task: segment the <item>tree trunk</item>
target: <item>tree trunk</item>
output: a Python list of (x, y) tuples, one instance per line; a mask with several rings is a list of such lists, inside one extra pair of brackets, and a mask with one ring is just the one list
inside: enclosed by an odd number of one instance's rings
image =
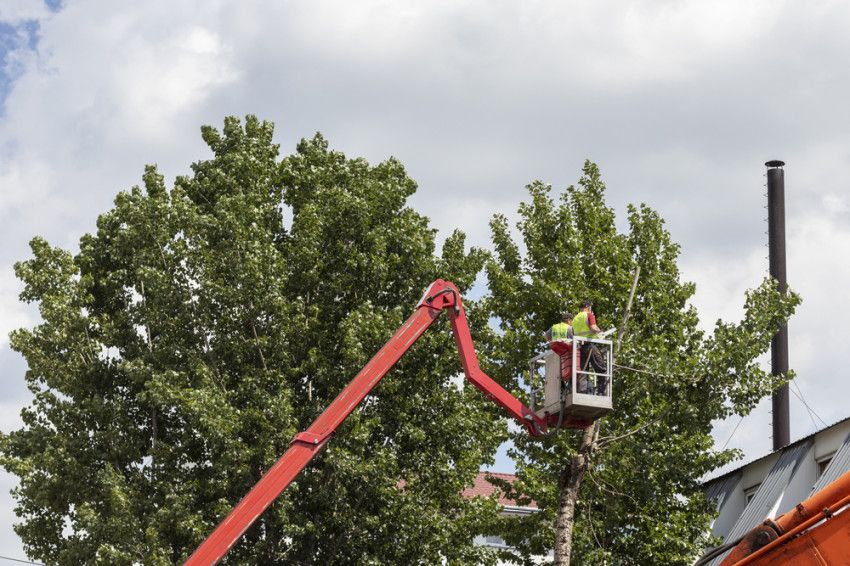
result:
[[(576, 503), (583, 478), (590, 465), (594, 448), (598, 439), (601, 422), (597, 420), (592, 426), (587, 427), (584, 431), (579, 448), (570, 462), (570, 466), (562, 471), (559, 481), (559, 496), (555, 527), (555, 533), (554, 566), (569, 566), (571, 557), (572, 541)], [(619, 329), (615, 346), (615, 352), (619, 351), (625, 331), (640, 274), (639, 264), (635, 271), (622, 322)], [(613, 378), (609, 386), (613, 388)]]
[(590, 464), (592, 451), (598, 435), (599, 427), (597, 423), (585, 429), (577, 453), (572, 457), (569, 467), (563, 470), (559, 482), (559, 497), (555, 527), (556, 536), (554, 554), (554, 566), (569, 566), (570, 562), (575, 512), (575, 508), (583, 478)]

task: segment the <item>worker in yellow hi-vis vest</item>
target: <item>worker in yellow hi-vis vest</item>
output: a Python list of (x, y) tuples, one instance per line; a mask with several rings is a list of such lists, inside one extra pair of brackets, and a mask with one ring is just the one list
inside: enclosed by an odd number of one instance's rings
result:
[[(589, 367), (597, 374), (596, 393), (602, 395), (606, 394), (607, 384), (607, 366), (605, 358), (594, 342), (583, 342), (580, 349), (582, 371), (588, 371)], [(580, 304), (580, 312), (573, 318), (573, 331), (576, 337), (595, 338), (601, 331), (596, 322), (595, 316), (592, 311), (592, 304), (588, 299)]]
[(568, 312), (564, 312), (561, 318), (563, 322), (557, 323), (548, 329), (545, 333), (547, 342), (557, 342), (561, 341), (572, 340), (573, 336), (573, 329), (572, 325), (573, 315)]
[(568, 384), (572, 376), (572, 361), (573, 329), (572, 325), (573, 315), (569, 312), (564, 312), (561, 318), (562, 322), (555, 324), (545, 332), (545, 336), (551, 350), (560, 357), (561, 378)]

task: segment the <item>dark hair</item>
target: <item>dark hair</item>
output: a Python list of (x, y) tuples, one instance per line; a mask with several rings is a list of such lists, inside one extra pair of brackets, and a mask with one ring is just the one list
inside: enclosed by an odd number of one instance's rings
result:
[(588, 308), (592, 306), (592, 302), (589, 300), (585, 300), (581, 302), (580, 308), (585, 309), (583, 308)]
[(572, 320), (574, 317), (572, 313), (570, 312), (564, 312), (562, 316), (562, 320), (565, 321)]

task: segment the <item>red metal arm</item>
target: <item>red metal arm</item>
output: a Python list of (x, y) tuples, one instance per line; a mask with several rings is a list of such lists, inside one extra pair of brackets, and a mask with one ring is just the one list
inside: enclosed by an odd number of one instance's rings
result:
[(290, 447), (187, 560), (186, 566), (215, 565), (259, 516), (280, 494), (330, 438), (338, 427), (439, 315), (443, 309), (448, 309), (453, 331), (466, 377), (479, 389), (526, 427), (531, 435), (544, 434), (547, 430), (546, 420), (540, 418), (480, 369), (458, 289), (454, 284), (440, 279), (434, 282), (426, 291), (413, 314), (306, 431), (296, 434)]
[(531, 435), (538, 436), (547, 432), (547, 424), (545, 420), (540, 418), (520, 401), (481, 370), (478, 361), (462, 302), (455, 286), (450, 283), (445, 283), (454, 291), (456, 307), (449, 310), (449, 315), (455, 340), (460, 356), (466, 378), (489, 398), (504, 409), (515, 419), (525, 426)]

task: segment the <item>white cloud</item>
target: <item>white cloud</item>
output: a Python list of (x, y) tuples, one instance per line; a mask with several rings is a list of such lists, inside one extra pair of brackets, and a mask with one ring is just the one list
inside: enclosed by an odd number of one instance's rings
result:
[(48, 16), (50, 12), (44, 2), (32, 0), (5, 0), (0, 7), (0, 20), (8, 23), (12, 25), (16, 25), (26, 20), (39, 20)]
[[(60, 139), (49, 139), (51, 149), (58, 145), (67, 149), (94, 149), (91, 144), (110, 142), (160, 143), (167, 138), (166, 131), (184, 114), (192, 115), (216, 89), (235, 80), (238, 74), (232, 63), (232, 51), (216, 32), (193, 22), (168, 23), (165, 5), (144, 4), (134, 15), (119, 11), (105, 14), (92, 2), (72, 5), (43, 25), (38, 57), (31, 57), (25, 73), (17, 82), (7, 102), (8, 118), (2, 128), (19, 140), (32, 143), (43, 142), (59, 128), (65, 135)], [(80, 30), (76, 27), (87, 20), (99, 23)], [(35, 115), (42, 117), (36, 124), (30, 121)]]
[(850, 211), (850, 208), (845, 197), (841, 195), (833, 194), (829, 193), (824, 195), (823, 200), (823, 205), (829, 213), (845, 213)]
[(697, 291), (693, 301), (694, 305), (701, 314), (701, 327), (710, 332), (718, 318), (728, 321), (739, 321), (743, 315), (744, 294), (746, 290), (756, 287), (767, 274), (765, 257), (766, 249), (742, 250), (733, 256), (729, 255), (701, 258), (697, 261), (685, 261), (682, 265), (683, 279), (698, 282)]
[[(56, 185), (55, 170), (51, 164), (34, 155), (29, 155), (24, 151), (17, 151), (15, 155), (16, 159), (0, 163), (0, 185), (3, 189), (0, 193), (0, 215), (6, 215), (18, 213), (24, 208), (47, 197), (51, 188)], [(0, 221), (4, 218), (0, 216)]]
[[(17, 298), (22, 286), (14, 277), (10, 270), (0, 271), (0, 314), (0, 350), (8, 347), (9, 333), (13, 330), (25, 327), (31, 327), (37, 319), (33, 309), (21, 303)], [(12, 378), (22, 380), (24, 376), (20, 375)], [(9, 430), (1, 427), (0, 430)]]
[[(120, 190), (138, 182), (144, 163), (157, 163), (168, 178), (187, 172), (190, 163), (209, 154), (197, 134), (201, 123), (220, 124), (224, 115), (253, 113), (276, 122), (283, 152), (291, 151), (297, 139), (321, 129), (338, 149), (376, 161), (396, 154), (421, 185), (413, 204), (444, 231), (459, 225), (476, 245), (487, 244), (491, 213), (513, 214), (526, 182), (539, 177), (560, 189), (576, 180), (584, 157), (598, 161), (620, 214), (626, 202), (643, 201), (659, 210), (682, 247), (684, 275), (698, 284), (696, 303), (707, 327), (718, 317), (737, 319), (746, 289), (759, 283), (764, 273), (763, 161), (774, 158), (786, 159), (789, 281), (806, 300), (791, 325), (791, 365), (798, 370), (800, 389), (823, 418), (844, 416), (847, 393), (843, 321), (850, 317), (841, 282), (847, 280), (850, 222), (844, 171), (850, 164), (850, 74), (844, 60), (850, 46), (850, 6), (843, 3), (637, 2), (448, 2), (174, 2), (159, 0), (135, 4), (77, 0), (53, 15), (39, 2), (5, 0), (0, 7), (0, 20), (15, 23), (36, 19), (40, 24), (37, 52), (23, 41), (10, 56), (16, 77), (0, 125), (0, 331), (32, 322), (32, 313), (16, 302), (10, 264), (29, 255), (26, 243), (35, 233), (70, 249)], [(770, 445), (762, 407), (738, 431), (733, 441), (755, 453)], [(793, 396), (794, 427), (812, 426)]]
[[(846, 292), (846, 282), (850, 276), (850, 227), (847, 223), (846, 210), (827, 195), (820, 201), (814, 200), (811, 208), (792, 210), (788, 214), (787, 241), (788, 284), (803, 297), (803, 302), (789, 324), (789, 365), (797, 374), (790, 396), (792, 411), (791, 440), (810, 434), (825, 423), (831, 423), (848, 416), (845, 402), (835, 402), (847, 392), (847, 376), (844, 368), (850, 367), (850, 354), (846, 347), (848, 330), (844, 322), (850, 314), (850, 300)], [(745, 265), (733, 260), (703, 264), (689, 273), (695, 280), (712, 282), (696, 296), (706, 310), (723, 304), (723, 297), (740, 296), (748, 281), (754, 281), (757, 274), (766, 272), (765, 259), (754, 251)], [(750, 456), (771, 450), (768, 434), (770, 430), (770, 401), (765, 401), (749, 416), (730, 442), (730, 446), (744, 448)], [(718, 445), (723, 446), (738, 418), (734, 416), (717, 426), (714, 432)], [(734, 320), (741, 314), (729, 309), (719, 315)], [(836, 197), (841, 204), (844, 198)]]
[(809, 389), (808, 401), (827, 422), (848, 416), (846, 405), (835, 402), (837, 393), (846, 389), (847, 376), (844, 368), (850, 367), (850, 354), (846, 347), (848, 335), (847, 321), (850, 308), (846, 282), (850, 279), (850, 227), (833, 216), (827, 216), (824, 210), (814, 214), (808, 214), (792, 225), (789, 231), (789, 281), (804, 298), (799, 315), (789, 323), (790, 364), (800, 369), (798, 384)]
[(153, 143), (163, 141), (179, 114), (192, 110), (193, 106), (202, 106), (210, 93), (235, 80), (238, 75), (232, 64), (232, 51), (220, 39), (216, 33), (198, 26), (190, 26), (185, 29), (175, 31), (173, 35), (160, 43), (152, 45), (142, 40), (132, 46), (126, 54), (127, 63), (118, 66), (110, 84), (104, 87), (112, 90), (106, 96), (117, 105), (113, 106), (120, 115), (121, 124), (143, 140)]

